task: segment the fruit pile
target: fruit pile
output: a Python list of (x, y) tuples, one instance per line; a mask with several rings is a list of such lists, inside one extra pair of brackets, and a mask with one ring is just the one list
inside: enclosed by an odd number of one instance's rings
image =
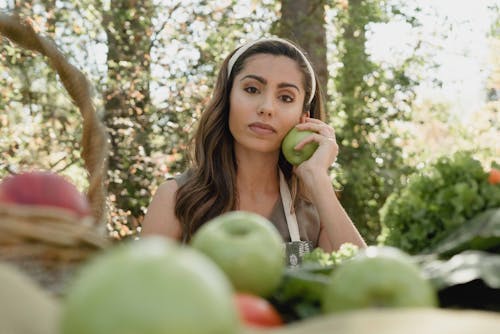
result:
[(95, 333), (117, 334), (126, 332), (159, 334), (166, 333), (238, 333), (243, 326), (264, 327), (277, 326), (283, 323), (280, 315), (266, 297), (271, 295), (280, 283), (285, 267), (281, 237), (272, 223), (260, 216), (250, 213), (232, 212), (221, 216), (206, 224), (196, 233), (188, 247), (158, 236), (124, 242), (100, 256), (82, 269), (80, 274), (69, 287), (63, 305), (61, 334)]
[(284, 274), (282, 282), (271, 298), (272, 302), (285, 317), (285, 321), (289, 323), (315, 317), (326, 314), (334, 314), (363, 309), (426, 308), (434, 308), (438, 306), (437, 291), (431, 282), (425, 276), (415, 260), (409, 255), (394, 247), (382, 246), (370, 246), (365, 249), (359, 250), (356, 246), (346, 243), (336, 252), (326, 253), (319, 248), (304, 256), (302, 265), (298, 268), (287, 269)]
[[(233, 212), (221, 216), (208, 223), (197, 232), (188, 246), (158, 236), (126, 241), (108, 249), (84, 265), (69, 285), (60, 304), (60, 334), (91, 333), (95, 334), (142, 333), (160, 334), (167, 333), (239, 333), (243, 330), (282, 326), (290, 322), (285, 311), (277, 301), (277, 295), (294, 284), (283, 279), (288, 275), (284, 260), (284, 249), (279, 235), (273, 224), (261, 216), (243, 212)], [(371, 247), (364, 251), (360, 251), (349, 260), (344, 261), (332, 275), (325, 276), (326, 282), (321, 294), (322, 313), (327, 314), (353, 309), (372, 307), (433, 307), (437, 304), (435, 292), (413, 263), (406, 255), (396, 249)], [(311, 293), (305, 289), (301, 293)]]
[[(214, 219), (198, 230), (188, 246), (159, 236), (124, 241), (106, 249), (89, 261), (83, 264), (67, 286), (61, 299), (56, 300), (47, 295), (26, 278), (5, 280), (0, 287), (0, 309), (7, 307), (5, 300), (17, 300), (16, 309), (7, 314), (25, 309), (44, 316), (32, 316), (31, 328), (38, 328), (40, 333), (70, 334), (89, 333), (97, 334), (146, 333), (153, 334), (176, 333), (180, 334), (269, 333), (277, 333), (309, 320), (324, 323), (325, 317), (337, 321), (358, 310), (403, 309), (437, 310), (439, 302), (436, 285), (423, 273), (421, 263), (415, 258), (394, 247), (373, 246), (360, 250), (347, 244), (336, 252), (329, 254), (317, 249), (305, 257), (300, 267), (286, 268), (282, 239), (273, 224), (261, 216), (245, 212), (230, 212)], [(12, 332), (26, 325), (15, 316), (0, 317), (0, 328)], [(11, 268), (0, 267), (0, 277), (17, 277)], [(329, 322), (323, 330), (311, 331), (316, 333), (329, 332)], [(26, 293), (33, 294), (36, 298), (27, 298)]]

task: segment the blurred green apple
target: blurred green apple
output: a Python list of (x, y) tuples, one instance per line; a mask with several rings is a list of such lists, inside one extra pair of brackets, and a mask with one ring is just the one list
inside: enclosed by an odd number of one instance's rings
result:
[(251, 293), (265, 297), (270, 295), (277, 287), (281, 281), (285, 266), (284, 253), (284, 244), (281, 236), (273, 224), (265, 218), (255, 213), (239, 211), (233, 211), (219, 216), (206, 223), (195, 234), (191, 242), (192, 247), (204, 253), (214, 261), (228, 276), (237, 291)]
[(0, 263), (0, 333), (47, 334), (52, 334), (57, 333), (60, 307), (58, 300), (51, 295), (40, 286), (30, 277), (16, 267), (6, 263)]
[(312, 156), (316, 150), (318, 146), (318, 142), (311, 142), (306, 144), (302, 149), (298, 150), (295, 149), (295, 146), (306, 137), (315, 133), (308, 130), (299, 130), (294, 126), (287, 134), (283, 140), (281, 146), (282, 152), (287, 161), (293, 165), (298, 165)]
[(366, 308), (430, 307), (437, 306), (437, 295), (430, 283), (422, 275), (419, 269), (410, 256), (397, 248), (385, 246), (371, 246), (361, 251), (352, 259), (342, 263), (339, 268), (335, 269), (331, 275), (330, 282), (326, 289), (322, 303), (323, 311), (327, 313)]
[(233, 297), (234, 292), (229, 281), (218, 267), (204, 255), (186, 247), (181, 247), (162, 237), (147, 237), (141, 240), (119, 245), (99, 256), (92, 262), (84, 267), (68, 290), (64, 305), (61, 334), (115, 334), (134, 333), (163, 334), (167, 333), (186, 334), (211, 334), (235, 333), (239, 331), (240, 324)]

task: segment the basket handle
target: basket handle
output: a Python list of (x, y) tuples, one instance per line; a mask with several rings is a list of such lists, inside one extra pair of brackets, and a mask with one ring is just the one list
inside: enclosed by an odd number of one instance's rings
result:
[(105, 128), (97, 116), (96, 111), (91, 99), (90, 86), (84, 74), (74, 66), (68, 62), (64, 56), (58, 49), (54, 42), (37, 34), (28, 20), (22, 21), (17, 15), (0, 14), (0, 33), (13, 42), (26, 49), (36, 51), (47, 57), (52, 68), (56, 70), (64, 86), (83, 117), (82, 156), (86, 169), (89, 174), (89, 186), (87, 190), (87, 194), (96, 224), (104, 224), (105, 202), (106, 192), (104, 183), (107, 171), (108, 140)]

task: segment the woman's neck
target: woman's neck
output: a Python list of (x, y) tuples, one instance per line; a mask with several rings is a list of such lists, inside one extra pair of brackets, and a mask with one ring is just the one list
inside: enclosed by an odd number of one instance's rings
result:
[(250, 154), (236, 154), (237, 162), (237, 187), (239, 194), (243, 191), (249, 195), (275, 194), (279, 192), (278, 156), (274, 154), (264, 154), (258, 152)]
[(238, 159), (238, 167), (236, 177), (237, 199), (236, 208), (239, 210), (250, 211), (261, 215), (265, 217), (270, 217), (275, 204), (279, 197), (279, 179), (277, 158), (267, 155), (258, 154), (254, 155), (245, 155), (245, 158)]

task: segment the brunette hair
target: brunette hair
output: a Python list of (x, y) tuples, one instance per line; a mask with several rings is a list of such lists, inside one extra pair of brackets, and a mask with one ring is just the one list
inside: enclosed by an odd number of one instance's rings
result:
[[(275, 38), (256, 41), (243, 52), (233, 57), (239, 48), (233, 51), (224, 61), (218, 76), (212, 97), (200, 119), (194, 137), (194, 144), (191, 161), (191, 167), (187, 173), (187, 181), (177, 189), (175, 213), (181, 224), (183, 232), (183, 241), (187, 242), (200, 226), (205, 222), (223, 213), (234, 210), (237, 206), (236, 179), (237, 164), (233, 148), (234, 139), (229, 129), (229, 97), (234, 78), (244, 67), (246, 59), (255, 54), (268, 54), (288, 57), (297, 63), (303, 75), (303, 83), (306, 94), (303, 108), (304, 112), (309, 112), (309, 116), (323, 120), (325, 115), (323, 97), (315, 73), (310, 73), (311, 67), (302, 51), (288, 40)], [(296, 186), (297, 182), (292, 174), (292, 167), (280, 152), (278, 165), (289, 182)], [(315, 83), (315, 92), (311, 91), (312, 79)], [(228, 64), (231, 60), (232, 66), (229, 73)], [(311, 93), (315, 96), (310, 99)]]

